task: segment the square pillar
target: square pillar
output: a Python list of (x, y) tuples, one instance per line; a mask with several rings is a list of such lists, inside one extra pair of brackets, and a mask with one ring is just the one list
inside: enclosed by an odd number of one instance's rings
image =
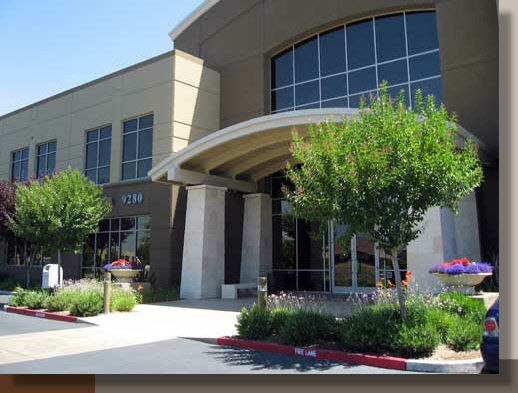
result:
[(221, 286), (224, 282), (225, 256), (225, 194), (226, 188), (207, 185), (187, 187), (187, 205), (184, 240), (180, 294), (180, 298), (191, 299), (216, 298), (221, 297)]
[(257, 193), (242, 196), (245, 200), (244, 208), (243, 227), (243, 234), (241, 260), (240, 283), (257, 282), (258, 276), (263, 276), (272, 271), (272, 201), (268, 194)]

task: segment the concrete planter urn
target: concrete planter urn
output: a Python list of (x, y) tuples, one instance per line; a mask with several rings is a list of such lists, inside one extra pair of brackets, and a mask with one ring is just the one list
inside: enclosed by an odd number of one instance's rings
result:
[(472, 294), (475, 292), (474, 287), (479, 284), (487, 277), (491, 276), (493, 274), (491, 273), (465, 274), (459, 274), (455, 275), (440, 273), (430, 273), (434, 276), (438, 277), (444, 285), (448, 287), (452, 290), (458, 292), (468, 294)]
[(469, 294), (474, 294), (474, 287), (482, 282), (487, 277), (492, 275), (493, 268), (490, 264), (471, 262), (466, 258), (455, 259), (450, 262), (445, 262), (441, 264), (432, 266), (429, 272), (434, 276), (438, 277), (445, 286), (454, 291)]
[(116, 277), (119, 282), (128, 283), (132, 283), (135, 277), (139, 276), (137, 275), (143, 270), (137, 269), (112, 269), (111, 272), (114, 277)]

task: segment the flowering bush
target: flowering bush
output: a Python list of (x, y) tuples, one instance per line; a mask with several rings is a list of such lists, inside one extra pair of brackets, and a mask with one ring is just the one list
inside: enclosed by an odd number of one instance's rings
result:
[(271, 294), (273, 295), (268, 296), (267, 302), (268, 308), (273, 309), (301, 310), (320, 312), (324, 312), (326, 296), (320, 296), (312, 294), (294, 294), (282, 292), (278, 295)]
[(487, 263), (470, 262), (468, 258), (465, 257), (461, 259), (455, 259), (450, 262), (443, 262), (443, 263), (431, 266), (429, 273), (436, 273), (453, 275), (468, 274), (492, 273), (493, 269), (493, 266)]
[(143, 268), (142, 267), (141, 264), (124, 260), (125, 259), (120, 259), (104, 266), (104, 269), (108, 271), (112, 270), (121, 269), (139, 270)]

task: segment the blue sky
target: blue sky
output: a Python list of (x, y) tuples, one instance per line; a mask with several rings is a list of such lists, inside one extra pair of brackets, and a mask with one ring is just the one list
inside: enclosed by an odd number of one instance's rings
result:
[(203, 0), (0, 0), (0, 116), (4, 114), (73, 87), (173, 49), (173, 44), (168, 35), (169, 31), (200, 4)]

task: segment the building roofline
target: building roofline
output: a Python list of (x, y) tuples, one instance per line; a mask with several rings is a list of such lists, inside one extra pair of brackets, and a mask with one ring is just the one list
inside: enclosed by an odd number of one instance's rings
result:
[(198, 6), (192, 13), (187, 16), (174, 27), (169, 33), (171, 40), (173, 41), (183, 32), (198, 19), (221, 0), (206, 0)]
[(24, 111), (67, 95), (118, 76), (153, 63), (174, 55), (175, 54), (181, 55), (191, 60), (195, 60), (195, 57), (190, 55), (184, 56), (183, 52), (176, 50), (169, 51), (143, 61), (124, 68), (114, 72), (64, 91), (38, 101), (0, 116), (0, 121)]

